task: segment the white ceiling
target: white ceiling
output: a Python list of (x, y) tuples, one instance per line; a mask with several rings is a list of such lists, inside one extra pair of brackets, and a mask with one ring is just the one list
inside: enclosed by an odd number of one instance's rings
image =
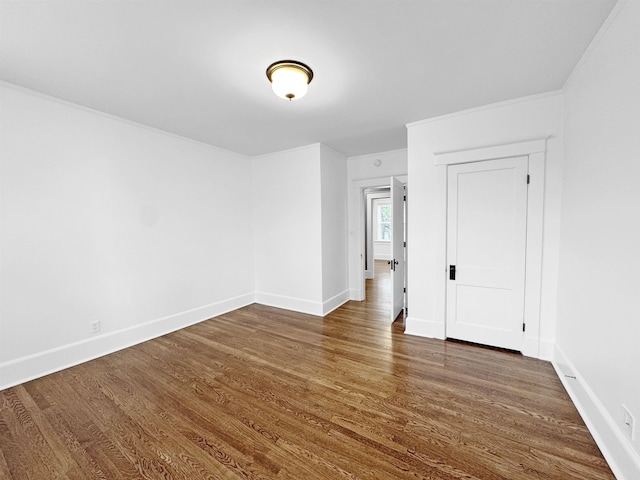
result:
[[(613, 6), (616, 0), (203, 0), (129, 1), (103, 0), (0, 1), (0, 79), (163, 130), (245, 154), (256, 155), (321, 142), (350, 156), (406, 148), (406, 123), (500, 101), (560, 89)], [(311, 65), (315, 75), (306, 97), (289, 103), (272, 94), (264, 69), (279, 59), (295, 59)]]

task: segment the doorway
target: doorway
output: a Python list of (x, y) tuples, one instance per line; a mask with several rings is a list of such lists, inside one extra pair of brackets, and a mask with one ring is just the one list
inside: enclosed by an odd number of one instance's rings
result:
[(364, 239), (364, 271), (365, 279), (371, 279), (375, 277), (376, 272), (375, 265), (375, 260), (388, 261), (391, 257), (391, 245), (390, 243), (391, 233), (388, 227), (388, 216), (390, 216), (389, 210), (391, 201), (390, 196), (390, 186), (387, 184), (363, 189), (363, 194), (365, 198)]
[(481, 344), (521, 351), (523, 341), (527, 216), (528, 156), (454, 165), (449, 165), (447, 173), (447, 264), (449, 268), (449, 278), (447, 284), (446, 326), (447, 337)]
[[(530, 178), (527, 196), (527, 215), (525, 269), (524, 331), (521, 348), (517, 349), (527, 356), (539, 358), (549, 358), (553, 353), (553, 343), (542, 340), (540, 334), (542, 262), (545, 175), (546, 139), (539, 139), (467, 150), (451, 151), (434, 154), (435, 175), (434, 188), (436, 192), (433, 209), (437, 214), (438, 227), (435, 231), (436, 253), (433, 276), (434, 321), (424, 320), (419, 317), (407, 317), (407, 330), (413, 334), (445, 339), (449, 336), (446, 326), (447, 285), (449, 281), (449, 265), (447, 261), (447, 170), (450, 165), (467, 164), (489, 160), (526, 156), (528, 160), (528, 174)], [(418, 296), (417, 304), (424, 308), (423, 303)]]
[[(368, 285), (368, 280), (373, 280), (377, 275), (384, 274), (389, 284), (389, 291), (383, 294), (386, 301), (390, 322), (393, 323), (405, 309), (406, 300), (406, 186), (404, 182), (395, 177), (390, 177), (388, 185), (379, 185), (363, 188), (361, 192), (364, 208), (360, 217), (364, 219), (362, 232), (364, 240), (362, 257), (364, 264), (360, 279)], [(382, 294), (382, 289), (370, 290), (367, 285), (361, 300), (366, 300), (368, 294)], [(386, 285), (385, 281), (380, 285)]]

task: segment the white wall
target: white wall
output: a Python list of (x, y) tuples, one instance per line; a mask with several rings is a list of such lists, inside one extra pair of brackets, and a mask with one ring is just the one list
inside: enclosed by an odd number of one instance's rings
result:
[(387, 180), (380, 185), (389, 185), (389, 178), (392, 176), (401, 176), (407, 174), (407, 149), (390, 151), (351, 157), (347, 159), (348, 178), (350, 181), (377, 179), (382, 179)]
[[(558, 304), (557, 357), (560, 369), (577, 377), (567, 385), (619, 479), (640, 479), (640, 275), (640, 52), (640, 2), (628, 1), (617, 6), (608, 22), (565, 86), (564, 149), (565, 164), (563, 190)], [(632, 410), (636, 420), (636, 440), (632, 443), (622, 431), (622, 403)]]
[(325, 315), (348, 300), (347, 235), (347, 161), (345, 156), (321, 144), (320, 152), (321, 172), (322, 266), (322, 297), (323, 307), (322, 314)]
[[(345, 156), (319, 144), (285, 152), (251, 158), (174, 136), (7, 84), (1, 84), (1, 216), (0, 389), (138, 343), (256, 301), (323, 316), (348, 299), (347, 250), (347, 168)], [(100, 321), (100, 332), (91, 333), (91, 322)]]
[(254, 229), (255, 233), (255, 270), (256, 302), (316, 315), (324, 315), (347, 300), (346, 229), (346, 160), (344, 156), (323, 145), (312, 145), (253, 158)]
[[(169, 135), (5, 84), (0, 84), (1, 224), (0, 388), (5, 387), (182, 327), (253, 301), (253, 239), (250, 183), (251, 161), (243, 156)], [(90, 328), (90, 321), (101, 322), (101, 332), (92, 335)]]
[(348, 190), (348, 232), (349, 276), (349, 294), (351, 300), (364, 300), (364, 261), (365, 201), (363, 193), (363, 188), (390, 185), (390, 176), (406, 177), (407, 171), (407, 149), (350, 157), (347, 160)]
[(540, 323), (540, 357), (551, 358), (555, 332), (555, 315), (559, 230), (560, 192), (562, 176), (562, 158), (561, 127), (562, 97), (558, 92), (494, 105), (415, 123), (408, 126), (408, 170), (410, 183), (408, 209), (408, 280), (409, 316), (406, 321), (406, 332), (439, 338), (445, 338), (444, 300), (446, 280), (446, 167), (436, 167), (434, 154), (507, 144), (548, 137), (547, 146), (545, 183), (541, 314)]
[(322, 315), (322, 253), (320, 144), (308, 146), (253, 158), (253, 177), (255, 252), (255, 274), (256, 302), (318, 315)]

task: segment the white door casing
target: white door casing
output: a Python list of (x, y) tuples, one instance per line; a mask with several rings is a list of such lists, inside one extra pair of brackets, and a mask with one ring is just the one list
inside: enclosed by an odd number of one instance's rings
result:
[[(389, 186), (389, 176), (358, 180), (353, 180), (350, 185), (348, 194), (349, 224), (349, 278), (350, 300), (361, 301), (365, 299), (365, 270), (364, 266), (365, 242), (365, 226), (366, 200), (365, 189), (385, 186)], [(394, 176), (405, 184), (407, 181), (407, 176), (403, 174)]]
[(528, 156), (447, 166), (447, 263), (449, 267), (446, 300), (446, 336), (478, 343), (522, 351), (525, 291), (525, 272), (527, 229), (527, 190)]
[[(428, 274), (433, 276), (433, 319), (408, 316), (405, 333), (441, 339), (446, 338), (446, 294), (448, 279), (446, 226), (447, 200), (447, 168), (451, 165), (527, 155), (529, 159), (529, 169), (530, 181), (528, 193), (525, 299), (525, 311), (524, 315), (526, 327), (522, 351), (523, 355), (550, 360), (553, 355), (553, 343), (542, 337), (541, 325), (542, 275), (546, 157), (547, 139), (542, 138), (513, 143), (458, 150), (438, 152), (433, 152), (435, 171), (433, 187), (436, 193), (432, 207), (436, 214), (433, 234), (436, 242), (433, 263), (435, 268)], [(427, 292), (420, 292), (420, 285), (416, 284), (408, 288), (416, 291), (415, 297)], [(414, 243), (411, 248), (416, 249), (420, 246)]]

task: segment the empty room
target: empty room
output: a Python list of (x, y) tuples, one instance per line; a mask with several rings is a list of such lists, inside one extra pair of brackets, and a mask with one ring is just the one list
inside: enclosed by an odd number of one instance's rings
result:
[(636, 480), (640, 476), (640, 141), (640, 0), (0, 0), (0, 479), (475, 479)]

